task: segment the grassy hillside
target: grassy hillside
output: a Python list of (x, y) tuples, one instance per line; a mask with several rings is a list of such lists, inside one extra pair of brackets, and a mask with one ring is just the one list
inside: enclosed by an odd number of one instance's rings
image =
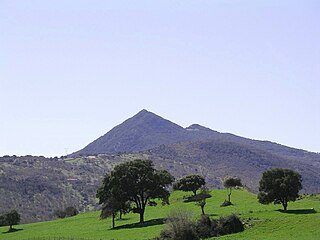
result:
[[(280, 205), (271, 205), (265, 206), (258, 203), (254, 194), (245, 191), (239, 190), (234, 191), (231, 199), (235, 206), (223, 207), (219, 206), (227, 196), (225, 190), (214, 190), (210, 193), (214, 196), (208, 200), (204, 211), (214, 218), (232, 213), (237, 213), (244, 221), (248, 222), (248, 228), (243, 232), (238, 234), (221, 237), (220, 239), (317, 239), (320, 234), (320, 196), (309, 196), (301, 200), (289, 204), (288, 213), (283, 213), (276, 210), (280, 209)], [(142, 226), (138, 224), (139, 218), (138, 214), (129, 214), (124, 216), (124, 220), (120, 220), (116, 221), (117, 229), (111, 230), (111, 219), (99, 220), (99, 212), (94, 212), (82, 213), (77, 216), (61, 220), (21, 225), (15, 227), (20, 231), (9, 233), (5, 233), (9, 227), (0, 227), (0, 239), (12, 240), (33, 239), (40, 237), (72, 237), (79, 239), (83, 238), (95, 240), (102, 239), (146, 239), (154, 237), (158, 235), (164, 226), (163, 220), (171, 210), (179, 208), (188, 209), (193, 212), (195, 218), (199, 217), (201, 212), (200, 208), (193, 203), (185, 203), (181, 200), (186, 193), (182, 192), (173, 192), (171, 199), (171, 204), (167, 206), (148, 207), (145, 218), (147, 222)], [(318, 212), (314, 213), (310, 208), (314, 208)]]

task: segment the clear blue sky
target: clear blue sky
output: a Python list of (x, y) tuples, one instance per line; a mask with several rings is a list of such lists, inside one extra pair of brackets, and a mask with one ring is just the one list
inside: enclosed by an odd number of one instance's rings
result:
[(286, 145), (320, 153), (320, 0), (263, 0), (187, 0), (129, 1), (60, 0), (50, 1), (36, 0), (30, 1), (0, 0), (0, 154), (60, 156), (80, 149), (115, 126), (144, 108), (185, 127), (193, 123), (198, 123), (222, 132), (229, 132), (250, 138), (274, 141)]

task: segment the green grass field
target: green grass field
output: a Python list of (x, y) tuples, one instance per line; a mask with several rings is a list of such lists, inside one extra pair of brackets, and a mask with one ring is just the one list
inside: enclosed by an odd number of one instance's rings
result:
[[(238, 214), (245, 222), (248, 222), (246, 230), (241, 233), (224, 236), (217, 239), (320, 239), (320, 196), (309, 196), (301, 200), (294, 202), (290, 202), (288, 208), (289, 212), (285, 213), (278, 211), (282, 207), (279, 205), (262, 205), (257, 202), (256, 195), (247, 191), (235, 190), (232, 194), (232, 198), (233, 206), (223, 207), (219, 207), (226, 197), (226, 190), (213, 190), (211, 193), (213, 197), (207, 200), (207, 204), (205, 208), (206, 214), (211, 215), (213, 218), (234, 213)], [(201, 213), (201, 209), (193, 203), (183, 203), (183, 197), (186, 192), (174, 192), (171, 196), (170, 201), (170, 205), (163, 206), (160, 204), (156, 207), (148, 207), (145, 216), (146, 223), (143, 225), (138, 225), (139, 217), (137, 214), (131, 214), (125, 215), (123, 220), (116, 221), (117, 229), (111, 229), (111, 219), (99, 220), (99, 212), (94, 212), (82, 213), (74, 217), (59, 220), (29, 224), (14, 226), (19, 231), (7, 233), (8, 227), (0, 227), (0, 239), (11, 240), (21, 240), (52, 239), (60, 237), (64, 237), (64, 239), (88, 239), (92, 240), (105, 239), (117, 239), (121, 240), (136, 239), (149, 239), (158, 236), (164, 226), (163, 221), (170, 211), (177, 208), (186, 209), (193, 212), (195, 218), (199, 217)], [(311, 211), (312, 207), (316, 211)]]

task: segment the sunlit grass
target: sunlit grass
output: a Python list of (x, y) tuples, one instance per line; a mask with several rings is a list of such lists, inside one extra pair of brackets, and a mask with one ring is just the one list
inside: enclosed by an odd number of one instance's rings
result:
[[(247, 222), (249, 227), (244, 232), (227, 236), (221, 237), (221, 239), (317, 239), (320, 235), (320, 202), (319, 198), (307, 198), (294, 202), (290, 202), (288, 208), (290, 213), (285, 213), (278, 211), (282, 207), (279, 205), (262, 205), (257, 202), (256, 194), (240, 190), (235, 190), (232, 194), (231, 199), (234, 205), (226, 207), (220, 207), (220, 205), (227, 197), (225, 190), (211, 190), (212, 198), (207, 199), (207, 204), (204, 211), (213, 218), (234, 213), (238, 214), (241, 218)], [(159, 235), (164, 226), (163, 221), (170, 211), (177, 208), (187, 209), (193, 212), (195, 218), (199, 217), (201, 213), (201, 208), (193, 203), (183, 203), (183, 196), (188, 193), (182, 192), (174, 192), (171, 197), (170, 202), (172, 204), (163, 206), (160, 204), (156, 207), (148, 207), (145, 216), (146, 223), (143, 225), (137, 224), (139, 220), (139, 215), (130, 213), (124, 216), (124, 220), (116, 220), (116, 229), (111, 229), (111, 219), (99, 220), (99, 212), (92, 212), (82, 213), (74, 217), (59, 220), (29, 224), (14, 226), (22, 230), (10, 233), (5, 233), (9, 227), (0, 227), (0, 239), (15, 240), (30, 239), (40, 237), (69, 237), (90, 239), (94, 240), (103, 239), (117, 239), (121, 240), (134, 239), (149, 239)], [(315, 208), (316, 213), (312, 212), (311, 208)]]

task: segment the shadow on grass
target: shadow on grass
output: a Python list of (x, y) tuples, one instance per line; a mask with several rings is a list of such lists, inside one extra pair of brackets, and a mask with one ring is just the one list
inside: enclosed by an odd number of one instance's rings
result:
[(116, 219), (116, 221), (126, 221), (130, 219), (131, 218), (123, 218), (119, 219)]
[(123, 225), (115, 227), (113, 230), (127, 229), (136, 228), (140, 228), (150, 226), (159, 225), (164, 224), (165, 219), (163, 218), (157, 218), (159, 219), (154, 219), (146, 221), (143, 223), (135, 223)]
[(212, 217), (216, 216), (220, 216), (217, 214), (208, 214), (208, 216)]
[(282, 210), (277, 210), (277, 211), (288, 214), (314, 214), (318, 212), (314, 209), (312, 208), (310, 209), (305, 209), (289, 210), (286, 211)]
[(10, 229), (7, 231), (2, 233), (5, 234), (12, 233), (23, 230), (24, 229), (18, 229), (12, 228), (10, 231)]

